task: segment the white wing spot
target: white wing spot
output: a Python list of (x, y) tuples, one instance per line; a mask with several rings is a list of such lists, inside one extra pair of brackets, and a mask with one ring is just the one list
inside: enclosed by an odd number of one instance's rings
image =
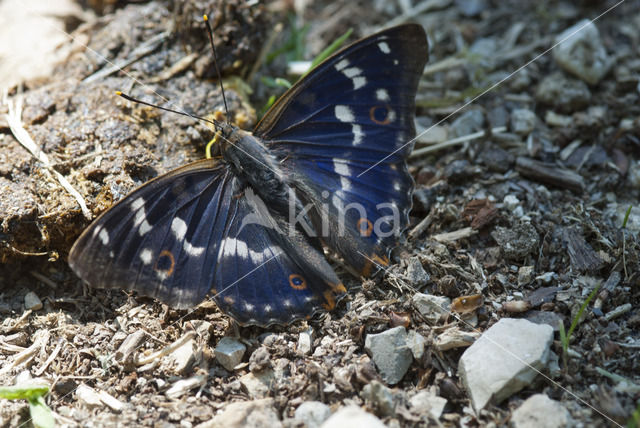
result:
[(358, 76), (361, 74), (362, 74), (362, 69), (356, 67), (353, 67), (345, 69), (342, 72), (346, 77), (351, 78)]
[(386, 89), (380, 89), (376, 90), (376, 98), (380, 101), (386, 102), (390, 101), (390, 96)]
[(283, 305), (286, 307), (290, 307), (293, 306), (293, 305), (290, 299), (286, 299), (283, 301)]
[(346, 59), (342, 59), (342, 60), (338, 62), (335, 66), (336, 71), (340, 71), (349, 66), (350, 62)]
[[(242, 258), (250, 258), (253, 262), (258, 264), (271, 258), (274, 258), (283, 253), (282, 249), (277, 246), (266, 248), (262, 251), (256, 251), (249, 249), (246, 243), (235, 238), (227, 237), (222, 243), (223, 256), (232, 256), (235, 254)], [(199, 250), (205, 251), (203, 247), (195, 248)]]
[(244, 309), (247, 311), (252, 312), (254, 311), (255, 307), (254, 305), (249, 303), (245, 303), (244, 305)]
[(399, 63), (400, 62), (396, 59), (394, 59), (393, 62), (394, 65), (398, 65)]
[(136, 211), (140, 208), (143, 207), (146, 202), (145, 201), (142, 197), (139, 197), (131, 203), (131, 209), (132, 211)]
[(99, 237), (103, 245), (108, 245), (109, 241), (109, 236), (107, 231), (103, 228), (101, 228), (99, 232)]
[(143, 264), (148, 265), (152, 262), (153, 252), (148, 248), (146, 248), (142, 250), (140, 254), (140, 258), (143, 263)]
[(171, 225), (171, 229), (175, 236), (177, 240), (181, 241), (185, 237), (187, 230), (187, 226), (183, 219), (176, 217), (173, 220)]
[(266, 304), (264, 307), (264, 312), (267, 313), (271, 313), (273, 311), (273, 307), (269, 304)]
[(365, 77), (363, 76), (353, 77), (352, 81), (354, 85), (354, 90), (356, 90), (366, 85), (367, 81)]
[(354, 86), (354, 91), (366, 85), (367, 81), (365, 77), (361, 75), (363, 70), (357, 67), (356, 67), (347, 68), (341, 71), (347, 78), (351, 79)]
[(393, 186), (393, 187), (395, 191), (400, 191), (401, 189), (401, 183), (398, 181), (394, 181)]
[(356, 124), (352, 124), (352, 131), (354, 135), (353, 145), (356, 146), (362, 143), (363, 138), (364, 134), (360, 125)]
[(355, 120), (355, 117), (352, 111), (348, 106), (342, 105), (336, 105), (335, 108), (334, 113), (336, 118), (342, 122), (351, 123)]
[(149, 232), (152, 228), (148, 221), (147, 223), (145, 209), (144, 211), (143, 207), (145, 203), (144, 199), (141, 197), (134, 200), (131, 204), (131, 210), (137, 213), (134, 218), (134, 226), (139, 227), (138, 232), (140, 236), (142, 236)]
[(385, 54), (389, 54), (391, 51), (391, 50), (389, 46), (386, 42), (382, 41), (384, 42), (379, 42), (378, 45), (379, 49)]
[(183, 246), (184, 251), (188, 254), (192, 256), (199, 256), (205, 251), (205, 247), (194, 247), (192, 244), (185, 240)]

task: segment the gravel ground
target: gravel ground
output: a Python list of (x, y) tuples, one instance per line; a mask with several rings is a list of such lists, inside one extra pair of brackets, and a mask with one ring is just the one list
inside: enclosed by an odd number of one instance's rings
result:
[[(55, 46), (67, 59), (41, 69), (50, 71), (7, 89), (11, 103), (22, 93), (22, 123), (40, 150), (30, 154), (15, 138), (3, 113), (0, 119), (0, 385), (23, 384), (33, 377), (52, 388), (45, 399), (60, 426), (346, 426), (623, 426), (640, 416), (640, 311), (639, 237), (640, 223), (640, 2), (510, 2), (438, 0), (358, 3), (345, 1), (245, 3), (233, 2), (89, 2), (95, 9), (70, 8), (58, 21), (74, 39)], [(207, 300), (192, 310), (176, 310), (140, 295), (86, 288), (65, 263), (72, 243), (94, 217), (153, 176), (202, 157), (212, 131), (191, 119), (128, 103), (112, 94), (118, 89), (157, 103), (153, 92), (195, 113), (206, 114), (222, 106), (201, 15), (210, 15), (232, 116), (241, 127), (252, 129), (268, 97), (284, 90), (267, 84), (269, 79), (286, 75), (288, 61), (312, 57), (351, 27), (351, 41), (389, 25), (412, 21), (425, 26), (432, 49), (417, 95), (417, 143), (408, 163), (416, 184), (410, 227), (402, 244), (393, 251), (390, 266), (372, 278), (355, 278), (335, 259), (333, 265), (350, 292), (334, 311), (284, 327), (239, 327)], [(30, 426), (29, 406), (25, 400), (0, 401), (1, 426)], [(572, 333), (564, 350), (559, 323)], [(79, 193), (75, 196), (61, 185), (64, 179)], [(2, 43), (16, 35), (0, 30)], [(294, 31), (294, 22), (308, 30)], [(0, 113), (10, 111), (6, 100)]]

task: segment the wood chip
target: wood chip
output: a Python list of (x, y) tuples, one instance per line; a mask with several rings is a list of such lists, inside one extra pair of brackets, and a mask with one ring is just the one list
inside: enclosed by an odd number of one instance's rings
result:
[(516, 160), (516, 170), (523, 176), (532, 180), (546, 184), (571, 190), (577, 193), (583, 192), (585, 187), (583, 178), (578, 174), (569, 170), (560, 168), (554, 165), (537, 161), (524, 157), (518, 157)]

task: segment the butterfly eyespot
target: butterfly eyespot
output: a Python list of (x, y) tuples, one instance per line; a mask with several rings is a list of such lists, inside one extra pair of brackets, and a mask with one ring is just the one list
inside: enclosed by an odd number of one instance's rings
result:
[(289, 277), (289, 285), (293, 288), (297, 290), (301, 290), (306, 289), (307, 285), (305, 278), (298, 274), (291, 274)]
[(154, 269), (160, 275), (165, 278), (172, 275), (175, 267), (175, 259), (171, 251), (167, 250), (163, 250), (159, 255), (157, 259), (155, 264)]
[(378, 105), (372, 107), (369, 112), (370, 120), (379, 125), (386, 125), (392, 122), (395, 118), (395, 114), (393, 110), (387, 105)]
[(373, 230), (373, 226), (370, 220), (369, 220), (365, 218), (360, 218), (358, 221), (356, 226), (359, 231), (360, 235), (364, 237), (368, 237), (371, 236)]

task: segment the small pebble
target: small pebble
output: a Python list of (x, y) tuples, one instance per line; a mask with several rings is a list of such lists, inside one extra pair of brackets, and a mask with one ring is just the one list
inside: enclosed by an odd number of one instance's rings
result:
[(331, 409), (325, 404), (318, 401), (308, 401), (303, 403), (295, 410), (294, 417), (295, 420), (303, 422), (306, 428), (319, 428), (325, 420), (326, 421), (331, 415)]
[(512, 132), (513, 132), (519, 135), (526, 136), (530, 134), (533, 130), (535, 126), (536, 121), (536, 117), (535, 113), (530, 110), (526, 109), (515, 109), (511, 114), (511, 123), (510, 123)]
[(42, 309), (43, 305), (42, 301), (40, 299), (34, 292), (30, 291), (25, 295), (24, 300), (25, 308), (28, 310), (32, 310), (36, 311)]
[(242, 360), (244, 353), (246, 350), (246, 346), (237, 340), (231, 337), (223, 337), (218, 343), (214, 351), (215, 356), (217, 360), (223, 367), (229, 371), (233, 371), (234, 367), (238, 365)]

